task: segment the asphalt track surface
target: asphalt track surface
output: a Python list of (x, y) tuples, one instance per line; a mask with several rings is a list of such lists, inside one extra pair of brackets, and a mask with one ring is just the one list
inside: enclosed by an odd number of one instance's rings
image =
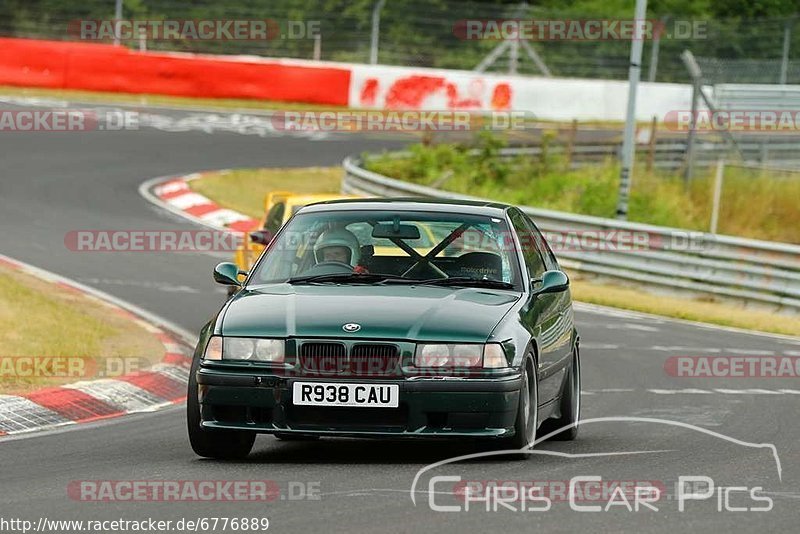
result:
[[(269, 517), (271, 530), (281, 532), (576, 532), (582, 529), (595, 532), (755, 531), (794, 532), (800, 520), (800, 434), (797, 379), (675, 378), (665, 372), (664, 363), (672, 355), (800, 354), (799, 342), (603, 310), (579, 308), (577, 318), (582, 340), (584, 419), (618, 416), (681, 422), (697, 428), (642, 421), (605, 421), (585, 425), (577, 442), (541, 444), (540, 449), (568, 455), (537, 455), (527, 462), (479, 459), (444, 466), (421, 475), (414, 506), (409, 492), (416, 473), (430, 463), (481, 450), (468, 443), (407, 443), (336, 439), (294, 444), (261, 435), (249, 460), (230, 464), (198, 459), (189, 448), (182, 407), (59, 431), (0, 440), (0, 518), (40, 519), (195, 519), (205, 517)], [(0, 133), (0, 252), (116, 295), (195, 333), (224, 300), (224, 291), (212, 283), (211, 270), (220, 255), (187, 253), (92, 253), (67, 251), (63, 236), (71, 229), (192, 229), (196, 227), (146, 202), (136, 190), (144, 180), (157, 176), (227, 167), (336, 165), (347, 154), (400, 146), (400, 140), (345, 136), (317, 140), (283, 135), (266, 136), (143, 128), (138, 131), (74, 133)], [(577, 512), (555, 495), (549, 511), (519, 511), (519, 502), (487, 512), (480, 502), (459, 513), (432, 512), (428, 498), (439, 504), (459, 504), (451, 494), (453, 482), (428, 487), (431, 475), (459, 475), (465, 480), (564, 481), (576, 476), (600, 476), (607, 481), (652, 481), (663, 484), (669, 494), (678, 476), (710, 476), (718, 486), (763, 487), (774, 503), (771, 512), (721, 512), (718, 498), (689, 502), (683, 513), (675, 499), (661, 499), (658, 512), (644, 508), (637, 512), (618, 505), (608, 512)], [(272, 480), (282, 491), (272, 502), (82, 502), (68, 496), (67, 485), (80, 480)], [(697, 427), (745, 442), (774, 444), (783, 470), (780, 478), (772, 452), (703, 433)], [(288, 491), (305, 483), (317, 499), (295, 499)], [(763, 504), (734, 492), (729, 505), (751, 507)]]

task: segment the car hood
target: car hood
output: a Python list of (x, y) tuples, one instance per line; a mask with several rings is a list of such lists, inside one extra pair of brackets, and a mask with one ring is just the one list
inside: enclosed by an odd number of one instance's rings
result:
[[(498, 323), (520, 297), (516, 292), (474, 288), (445, 288), (425, 286), (297, 285), (278, 284), (240, 292), (229, 304), (222, 320), (222, 334), (233, 336), (399, 339), (419, 341), (484, 342)], [(362, 327), (357, 333), (346, 333), (342, 326), (348, 323), (357, 323)]]

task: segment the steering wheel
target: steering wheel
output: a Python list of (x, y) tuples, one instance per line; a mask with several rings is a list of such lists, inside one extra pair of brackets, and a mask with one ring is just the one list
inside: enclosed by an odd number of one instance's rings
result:
[(323, 275), (332, 274), (345, 274), (354, 272), (354, 267), (347, 263), (335, 261), (326, 261), (317, 264), (311, 267), (302, 273), (305, 276)]

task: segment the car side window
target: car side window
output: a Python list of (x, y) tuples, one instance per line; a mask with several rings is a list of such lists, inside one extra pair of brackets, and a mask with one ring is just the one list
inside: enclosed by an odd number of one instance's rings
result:
[(538, 243), (546, 264), (548, 270), (560, 270), (557, 260), (549, 245), (543, 235), (538, 229), (531, 219), (525, 214), (523, 214), (527, 225), (538, 239), (537, 239), (536, 243)]
[(547, 269), (542, 255), (537, 245), (538, 241), (536, 234), (533, 233), (533, 229), (528, 226), (522, 214), (515, 210), (510, 213), (511, 222), (519, 238), (527, 270), (531, 279), (535, 279), (540, 278)]
[(274, 205), (270, 210), (267, 215), (264, 226), (264, 230), (271, 232), (274, 235), (281, 228), (286, 207), (285, 203), (281, 202)]

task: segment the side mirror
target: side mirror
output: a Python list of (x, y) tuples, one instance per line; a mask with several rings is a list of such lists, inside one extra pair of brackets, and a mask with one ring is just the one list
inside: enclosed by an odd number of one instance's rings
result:
[(569, 287), (569, 280), (567, 276), (564, 272), (557, 270), (551, 270), (544, 273), (541, 280), (541, 286), (532, 292), (536, 295), (541, 294), (562, 292)]
[(266, 246), (271, 242), (274, 236), (272, 232), (265, 230), (257, 230), (259, 231), (254, 231), (249, 234), (250, 240), (254, 243), (260, 244)]
[(229, 262), (221, 262), (214, 269), (213, 275), (215, 282), (224, 285), (241, 286), (241, 283), (238, 278), (239, 273), (244, 274), (246, 273), (241, 272), (236, 264)]

